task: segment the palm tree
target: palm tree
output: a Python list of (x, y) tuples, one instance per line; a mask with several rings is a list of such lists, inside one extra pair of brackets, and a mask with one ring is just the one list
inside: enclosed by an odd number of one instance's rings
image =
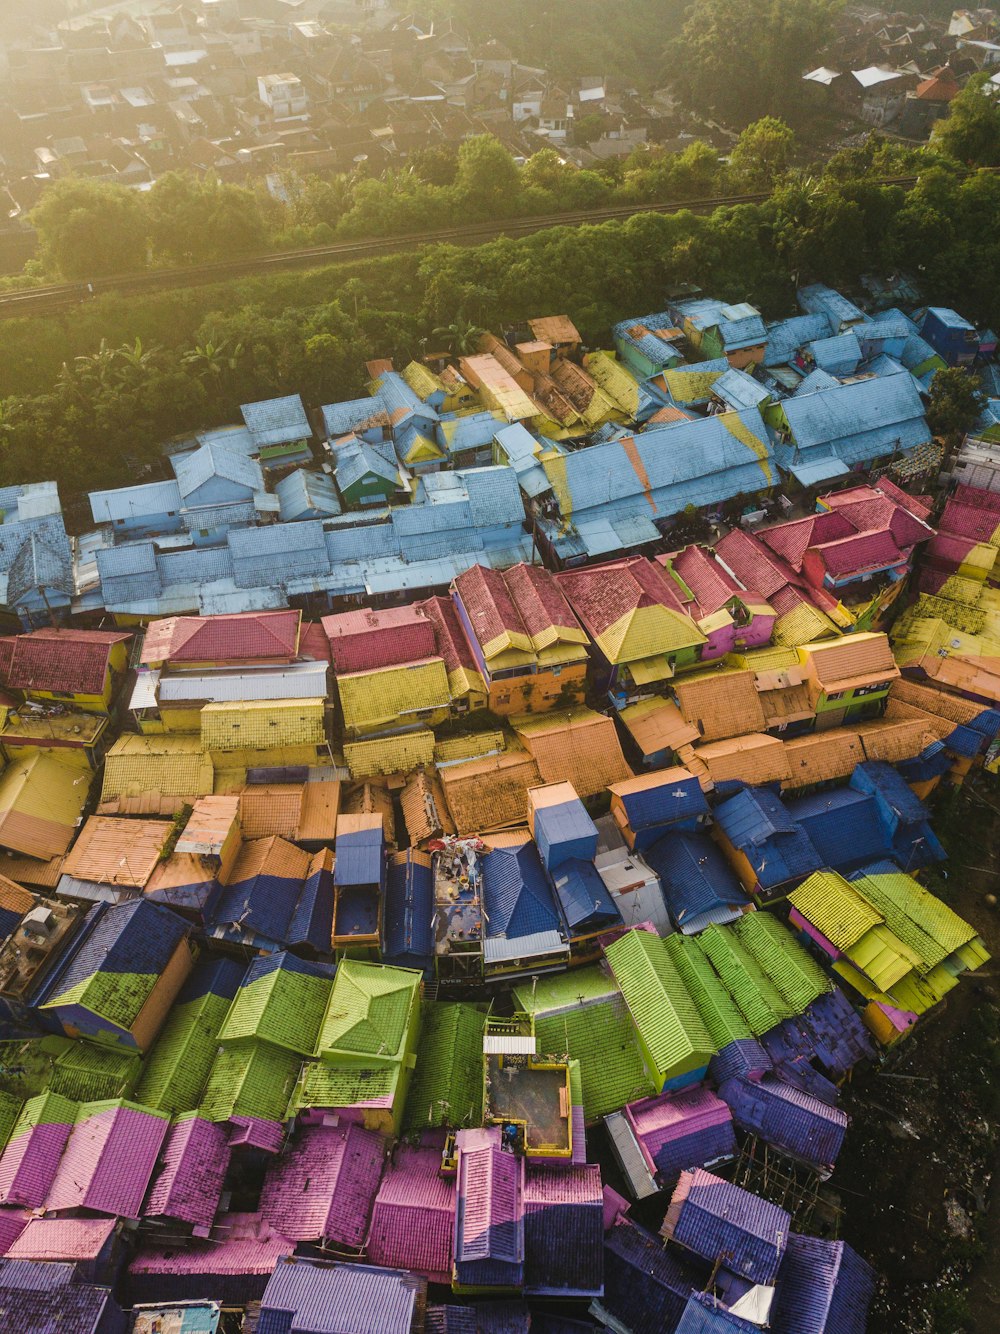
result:
[(448, 351), (457, 356), (467, 355), (477, 350), (480, 339), (485, 331), (460, 315), (449, 325), (436, 328), (432, 331), (432, 337), (439, 339), (445, 344)]
[(98, 348), (93, 354), (79, 355), (74, 358), (74, 365), (76, 374), (81, 382), (100, 385), (104, 389), (114, 376), (114, 371), (120, 350), (110, 347), (106, 339), (102, 338)]
[(214, 343), (210, 340), (202, 344), (198, 344), (182, 355), (181, 360), (183, 364), (192, 368), (199, 377), (221, 380), (227, 372), (235, 372), (244, 353), (243, 343), (230, 344), (224, 339), (218, 343)]
[(156, 345), (144, 350), (141, 339), (137, 337), (133, 344), (123, 344), (114, 352), (120, 369), (118, 377), (122, 380), (143, 380), (155, 366), (160, 357), (161, 349)]

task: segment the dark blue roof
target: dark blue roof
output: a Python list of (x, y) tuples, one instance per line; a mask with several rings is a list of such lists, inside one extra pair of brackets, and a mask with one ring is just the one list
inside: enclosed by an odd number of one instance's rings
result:
[(995, 738), (1000, 732), (1000, 709), (994, 708), (989, 708), (984, 710), (966, 725), (971, 729), (978, 732), (991, 739)]
[(621, 915), (593, 862), (571, 859), (562, 863), (552, 874), (552, 882), (562, 911), (571, 932), (583, 929), (595, 930), (621, 922)]
[(433, 919), (434, 915), (433, 876), (430, 868), (409, 857), (393, 862), (389, 868), (387, 886), (384, 898), (382, 953), (387, 962), (405, 958), (429, 959), (433, 957), (435, 944)]
[(771, 1070), (772, 1062), (766, 1050), (758, 1040), (752, 1037), (737, 1039), (723, 1047), (709, 1062), (709, 1074), (712, 1081), (717, 1085), (737, 1075), (755, 1076)]
[(338, 936), (371, 936), (377, 934), (379, 923), (379, 893), (368, 885), (349, 885), (339, 889), (337, 893), (335, 916), (335, 931)]
[(971, 727), (959, 725), (945, 739), (945, 745), (954, 752), (964, 757), (974, 757), (986, 748), (986, 739), (983, 734)]
[(832, 1168), (841, 1149), (847, 1126), (847, 1114), (804, 1091), (772, 1077), (764, 1077), (759, 1083), (737, 1078), (724, 1082), (719, 1089), (719, 1096), (730, 1106), (736, 1123), (746, 1131), (757, 1134), (773, 1147), (798, 1160), (818, 1168)]
[(833, 1106), (839, 1102), (839, 1089), (832, 1081), (826, 1078), (813, 1063), (814, 1045), (806, 1027), (795, 1020), (785, 1020), (762, 1035), (761, 1042), (771, 1058), (775, 1071), (783, 1081), (807, 1092), (821, 1101)]
[(929, 813), (927, 807), (916, 795), (904, 779), (892, 765), (881, 761), (867, 761), (857, 765), (850, 779), (850, 787), (862, 793), (874, 795), (880, 806), (884, 805), (886, 811), (904, 823), (914, 823), (926, 820)]
[(334, 871), (334, 884), (339, 887), (346, 885), (378, 885), (383, 883), (384, 832), (381, 826), (339, 834), (336, 840), (336, 853)]
[(865, 1334), (869, 1307), (875, 1291), (876, 1282), (873, 1270), (847, 1243), (791, 1233), (770, 1316), (771, 1334)]
[(773, 888), (797, 877), (804, 877), (823, 867), (823, 860), (804, 830), (796, 824), (778, 794), (766, 788), (747, 788), (720, 804), (714, 811), (715, 820), (730, 842), (748, 858), (763, 889)]
[(546, 876), (534, 844), (528, 840), (519, 847), (493, 849), (482, 861), (484, 906), (488, 920), (487, 935), (516, 938), (541, 932), (561, 930), (561, 923)]
[(677, 925), (682, 929), (704, 914), (731, 906), (746, 906), (750, 901), (719, 848), (708, 835), (686, 832), (669, 832), (644, 852), (644, 857), (660, 879), (668, 909)]
[[(597, 850), (597, 830), (581, 801), (576, 798), (559, 805), (544, 807), (534, 813), (534, 834), (536, 842), (544, 854), (547, 849), (569, 844), (577, 844), (581, 855)], [(547, 863), (551, 867), (554, 863), (549, 859)]]
[(247, 987), (279, 970), (320, 979), (332, 979), (336, 971), (335, 966), (306, 961), (287, 951), (283, 950), (268, 954), (258, 956), (251, 962), (240, 986)]
[(177, 1005), (211, 994), (230, 1000), (234, 998), (244, 976), (244, 966), (238, 961), (231, 958), (203, 955), (197, 962), (178, 995), (176, 1001)]
[(889, 850), (889, 841), (882, 827), (875, 798), (849, 787), (818, 792), (789, 801), (786, 808), (805, 831), (822, 859), (823, 866), (839, 870), (882, 856)]
[(106, 1288), (80, 1284), (63, 1287), (56, 1291), (36, 1291), (0, 1287), (0, 1309), (3, 1313), (5, 1328), (23, 1334), (39, 1334), (56, 1329), (62, 1334), (124, 1334), (126, 1319)]
[(84, 981), (97, 971), (145, 975), (161, 973), (181, 940), (190, 934), (191, 927), (181, 918), (166, 908), (140, 898), (113, 905), (99, 905), (105, 910), (95, 915), (92, 929), (58, 977), (58, 982), (49, 994), (60, 994)]
[(549, 1295), (589, 1294), (599, 1295), (603, 1287), (603, 1205), (599, 1194), (596, 1202), (528, 1205), (525, 1215), (525, 1289), (530, 1293)]
[(834, 1079), (842, 1079), (860, 1060), (877, 1058), (875, 1046), (859, 1015), (842, 991), (836, 987), (816, 998), (799, 1018), (799, 1022), (807, 1031), (812, 1043), (815, 1056)]
[(655, 1165), (664, 1185), (672, 1186), (680, 1172), (694, 1167), (705, 1166), (725, 1158), (735, 1158), (737, 1150), (733, 1121), (727, 1120), (704, 1126), (689, 1134), (664, 1141), (653, 1155)]
[(209, 921), (212, 926), (233, 927), (245, 935), (258, 935), (268, 942), (285, 943), (289, 924), (302, 890), (303, 882), (295, 878), (280, 877), (261, 874), (226, 887), (212, 910)]
[(632, 830), (638, 830), (704, 814), (708, 812), (708, 805), (698, 779), (692, 776), (686, 779), (673, 779), (660, 785), (625, 794), (620, 798)]
[(706, 1293), (692, 1293), (682, 1317), (676, 1328), (676, 1334), (730, 1334), (734, 1331), (749, 1334), (760, 1334), (760, 1326), (733, 1315), (723, 1307), (715, 1297)]
[(299, 1257), (285, 1257), (279, 1261), (268, 1282), (262, 1298), (258, 1334), (290, 1334), (293, 1330), (307, 1334), (341, 1334), (346, 1330), (378, 1330), (380, 1334), (410, 1334), (419, 1298), (425, 1285), (416, 1275), (400, 1270), (383, 1269), (367, 1265), (319, 1262)]
[(674, 1330), (684, 1311), (690, 1291), (704, 1286), (709, 1269), (665, 1249), (661, 1240), (625, 1218), (619, 1218), (605, 1239), (604, 1293), (601, 1304), (619, 1324), (636, 1334), (659, 1334)]
[(318, 952), (329, 952), (331, 939), (333, 915), (333, 874), (326, 866), (321, 866), (306, 878), (289, 923), (286, 939), (290, 945), (309, 945)]
[(786, 1211), (732, 1183), (700, 1171), (686, 1180), (683, 1176), (674, 1194), (686, 1191), (672, 1227), (672, 1238), (711, 1263), (725, 1253), (727, 1268), (734, 1273), (758, 1283), (772, 1284), (778, 1271), (789, 1231), (790, 1217)]

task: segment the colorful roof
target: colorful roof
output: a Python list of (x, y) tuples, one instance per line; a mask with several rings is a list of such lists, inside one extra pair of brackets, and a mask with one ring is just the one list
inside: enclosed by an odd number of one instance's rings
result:
[(213, 765), (198, 736), (124, 734), (110, 748), (105, 759), (100, 809), (102, 813), (143, 814), (172, 814), (201, 796), (211, 795), (214, 785)]
[(201, 1118), (192, 1112), (180, 1116), (170, 1129), (163, 1147), (160, 1169), (153, 1180), (143, 1210), (144, 1217), (164, 1217), (207, 1229), (212, 1226), (219, 1206), (230, 1157), (227, 1128)]
[(711, 1262), (725, 1253), (727, 1269), (756, 1283), (774, 1284), (788, 1240), (791, 1218), (785, 1210), (703, 1170), (683, 1171), (671, 1200), (661, 1233)]
[(829, 980), (814, 958), (799, 943), (793, 934), (776, 917), (766, 912), (747, 913), (732, 925), (731, 931), (766, 974), (795, 1014), (799, 1013), (821, 994), (831, 989)]
[(0, 1160), (0, 1204), (25, 1206), (39, 1209), (44, 1203), (56, 1174), (60, 1158), (76, 1119), (78, 1104), (49, 1091), (28, 1099), (22, 1107)]
[(726, 987), (693, 937), (674, 933), (664, 939), (664, 946), (692, 998), (716, 1048), (720, 1051), (731, 1043), (752, 1037), (750, 1027)]
[(875, 1272), (847, 1243), (793, 1233), (789, 1235), (779, 1283), (770, 1315), (770, 1326), (774, 1334), (865, 1334), (869, 1306), (876, 1290)]
[(868, 632), (848, 635), (834, 640), (802, 646), (799, 651), (802, 662), (811, 665), (820, 686), (828, 694), (883, 680), (887, 683), (899, 675), (886, 634)]
[(74, 836), (77, 825), (87, 800), (90, 782), (89, 772), (65, 763), (45, 752), (38, 752), (27, 759), (15, 761), (8, 765), (0, 778), (0, 847), (45, 861), (66, 852)]
[(337, 673), (367, 672), (433, 657), (438, 654), (435, 625), (418, 603), (401, 607), (378, 610), (364, 609), (327, 616), (322, 619), (322, 626), (329, 642), (332, 660)]
[(665, 750), (675, 750), (699, 739), (698, 730), (686, 721), (677, 706), (671, 701), (654, 697), (629, 706), (619, 712), (619, 718), (630, 734), (644, 757), (649, 757)]
[(252, 1117), (263, 1121), (280, 1122), (284, 1120), (290, 1097), (302, 1062), (296, 1053), (252, 1040), (232, 1044), (218, 1049), (208, 1076), (201, 1103), (200, 1114), (207, 1119), (218, 1122), (231, 1120), (235, 1117)]
[(428, 711), (447, 709), (451, 699), (448, 675), (443, 659), (438, 656), (348, 675), (338, 675), (337, 686), (345, 727), (355, 732), (402, 725)]
[(81, 1106), (45, 1202), (47, 1210), (56, 1211), (82, 1208), (114, 1216), (137, 1218), (170, 1123), (169, 1115), (121, 1100), (85, 1104)]
[(524, 750), (514, 750), (498, 755), (448, 766), (438, 772), (454, 823), (459, 834), (479, 833), (526, 823), (527, 814), (526, 790), (542, 781), (539, 767), (533, 756)]
[(551, 711), (542, 715), (524, 714), (513, 717), (510, 722), (537, 764), (544, 783), (569, 781), (582, 799), (602, 793), (613, 783), (630, 778), (632, 773), (623, 756), (613, 720), (585, 707), (561, 711)]
[(609, 662), (619, 664), (672, 653), (704, 643), (706, 638), (684, 611), (670, 579), (660, 566), (643, 556), (563, 573), (555, 577), (575, 613)]
[(582, 1164), (569, 1167), (532, 1166), (527, 1172), (524, 1180), (525, 1293), (566, 1297), (600, 1294), (603, 1290), (603, 1196), (600, 1167), (596, 1164)]
[(194, 617), (180, 616), (152, 622), (146, 632), (142, 650), (142, 662), (148, 665), (224, 662), (291, 661), (298, 653), (301, 618), (299, 610), (275, 610)]
[(63, 862), (63, 873), (76, 879), (100, 884), (123, 885), (140, 888), (147, 884), (160, 859), (167, 840), (174, 828), (170, 821), (121, 819), (103, 816), (91, 816), (83, 825), (72, 848)]
[(672, 688), (683, 716), (698, 732), (702, 740), (709, 741), (765, 730), (766, 723), (753, 672), (748, 670), (719, 669), (709, 672), (692, 673), (676, 680)]
[(225, 702), (207, 704), (200, 712), (201, 743), (208, 751), (265, 750), (277, 747), (322, 746), (326, 740), (326, 698), (303, 698), (274, 700), (250, 700), (237, 703)]
[(382, 1173), (385, 1146), (381, 1137), (357, 1125), (348, 1123), (338, 1126), (303, 1126), (295, 1143), (269, 1166), (261, 1192), (260, 1206), (263, 1219), (291, 1241), (327, 1241), (340, 1246), (359, 1248), (364, 1241), (372, 1206)]
[(366, 1247), (368, 1259), (375, 1264), (400, 1267), (418, 1273), (432, 1282), (450, 1284), (452, 1275), (456, 1194), (455, 1182), (441, 1175), (443, 1136), (425, 1134), (418, 1145), (400, 1144), (386, 1171), (374, 1203)]
[(405, 1108), (406, 1129), (433, 1128), (443, 1126), (454, 1128), (479, 1124), (482, 1117), (484, 1091), (482, 1061), (485, 1014), (476, 1004), (423, 1001), (421, 1008), (421, 1029), (415, 1069)]
[(374, 1065), (400, 1061), (405, 1047), (419, 994), (421, 975), (414, 971), (345, 959), (340, 963), (318, 1038), (318, 1051), (326, 1060), (335, 1055), (354, 1060), (367, 1057)]
[(732, 926), (710, 926), (696, 938), (699, 947), (711, 963), (749, 1024), (752, 1033), (757, 1037), (782, 1020), (791, 1017), (796, 1011), (785, 999), (766, 972), (744, 946)]
[(501, 1128), (459, 1130), (456, 1139), (458, 1157), (455, 1232), (455, 1286), (468, 1287), (520, 1288), (523, 1282), (524, 1264), (524, 1160), (501, 1150)]
[(333, 983), (331, 968), (309, 963), (285, 952), (255, 958), (251, 964), (218, 1034), (219, 1043), (256, 1039), (306, 1056), (312, 1054)]
[(841, 876), (833, 871), (820, 871), (811, 876), (788, 896), (789, 904), (839, 950), (846, 950), (855, 944), (870, 930), (884, 921), (881, 914), (866, 901), (862, 895)]
[(730, 1108), (737, 1125), (749, 1133), (758, 1135), (770, 1146), (826, 1174), (832, 1170), (842, 1146), (848, 1123), (846, 1112), (796, 1087), (766, 1075), (753, 1081), (741, 1077), (722, 1082), (719, 1092)]
[(424, 1296), (422, 1282), (412, 1274), (360, 1264), (329, 1263), (285, 1255), (276, 1265), (261, 1300), (261, 1328), (297, 1330), (308, 1328), (312, 1334), (337, 1334), (343, 1330), (364, 1330), (366, 1334), (410, 1334), (423, 1310)]
[(102, 695), (105, 689), (112, 648), (132, 638), (129, 632), (82, 630), (71, 628), (45, 628), (15, 637), (11, 659), (6, 676), (6, 684), (15, 689), (78, 695)]

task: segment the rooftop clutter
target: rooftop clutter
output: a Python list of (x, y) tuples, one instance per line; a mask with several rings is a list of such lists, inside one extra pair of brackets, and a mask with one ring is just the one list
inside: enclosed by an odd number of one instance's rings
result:
[[(834, 1174), (849, 1126), (839, 1087), (854, 1068), (900, 1040), (989, 956), (982, 938), (918, 879), (943, 856), (929, 799), (996, 757), (1000, 702), (991, 673), (994, 493), (959, 486), (936, 526), (930, 500), (910, 493), (924, 449), (917, 371), (885, 366), (917, 334), (814, 289), (801, 294), (807, 314), (768, 329), (752, 309), (699, 299), (616, 330), (616, 354), (587, 354), (562, 320), (509, 343), (492, 337), (456, 367), (375, 368), (369, 399), (326, 409), (330, 472), (299, 468), (304, 424), (293, 403), (249, 406), (245, 435), (206, 439), (175, 467), (180, 531), (138, 530), (112, 499), (77, 612), (96, 611), (108, 586), (121, 630), (44, 626), (0, 638), (0, 847), (0, 1017), (25, 1072), (0, 1101), (0, 1288), (15, 1290), (14, 1262), (77, 1266), (73, 1302), (261, 1302), (262, 1318), (327, 1324), (409, 1330), (431, 1284), (453, 1290), (440, 1321), (529, 1318), (542, 1297), (621, 1329), (713, 1327), (793, 1329), (806, 1292), (830, 1329), (863, 1330), (873, 1275), (848, 1245), (805, 1235), (793, 1210), (752, 1193), (746, 1167), (760, 1153), (811, 1184)], [(643, 1230), (599, 1168), (596, 1134), (605, 1135), (630, 1199), (659, 1198), (667, 1217), (660, 1239)], [(873, 420), (889, 384), (908, 443), (866, 458)], [(810, 403), (847, 434), (807, 439), (799, 404)], [(727, 532), (672, 527), (681, 495)], [(825, 479), (874, 460), (889, 470), (837, 491)], [(600, 493), (600, 460), (614, 457), (614, 493)]]

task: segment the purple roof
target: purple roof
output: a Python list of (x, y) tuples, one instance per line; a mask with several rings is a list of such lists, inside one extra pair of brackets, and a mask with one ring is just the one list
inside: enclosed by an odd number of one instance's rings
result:
[(665, 1180), (676, 1177), (681, 1170), (694, 1167), (706, 1167), (717, 1161), (735, 1156), (736, 1144), (731, 1112), (726, 1104), (705, 1086), (646, 1099), (627, 1105), (625, 1113), (652, 1173), (659, 1172)]
[(772, 1069), (772, 1063), (767, 1051), (756, 1038), (735, 1039), (727, 1044), (721, 1051), (711, 1058), (709, 1065), (709, 1076), (717, 1084), (740, 1074), (752, 1079), (759, 1077)]
[(60, 1158), (72, 1128), (70, 1124), (50, 1123), (34, 1126), (8, 1143), (0, 1160), (0, 1203), (22, 1205), (34, 1208), (43, 1206), (55, 1178)]
[(372, 1206), (380, 1181), (384, 1157), (384, 1140), (378, 1135), (353, 1124), (338, 1127), (304, 1126), (296, 1144), (269, 1166), (260, 1200), (261, 1213), (266, 1222), (292, 1241), (317, 1241), (325, 1238), (343, 1246), (360, 1247), (364, 1241)]
[(127, 1326), (126, 1317), (114, 1301), (108, 1288), (79, 1283), (63, 1286), (55, 1290), (41, 1290), (0, 1286), (0, 1304), (6, 1328), (28, 1334), (58, 1330), (60, 1334), (124, 1334)]
[(410, 1334), (423, 1301), (425, 1286), (417, 1276), (401, 1271), (356, 1264), (324, 1262), (289, 1256), (279, 1261), (268, 1283), (261, 1302), (260, 1329), (307, 1332), (311, 1334)]
[(458, 1131), (456, 1138), (458, 1153), (458, 1196), (455, 1231), (455, 1267), (460, 1286), (488, 1287), (520, 1287), (523, 1279), (524, 1251), (524, 1161), (501, 1150), (501, 1133), (499, 1127)]
[(192, 1241), (182, 1250), (173, 1242), (141, 1249), (128, 1268), (128, 1285), (131, 1301), (172, 1301), (200, 1298), (244, 1304), (260, 1297), (279, 1258), (292, 1252), (294, 1245), (267, 1225), (258, 1214), (231, 1213), (219, 1216), (209, 1238)]
[(231, 1147), (247, 1146), (275, 1154), (279, 1154), (285, 1142), (285, 1131), (283, 1123), (255, 1117), (233, 1116), (228, 1123), (231, 1128), (228, 1142)]
[(115, 1231), (117, 1224), (115, 1219), (59, 1219), (42, 1218), (31, 1220), (7, 1252), (11, 1258), (39, 1261), (85, 1261), (97, 1259)]
[(755, 1083), (739, 1078), (726, 1081), (718, 1091), (731, 1109), (735, 1120), (742, 1129), (759, 1135), (770, 1145), (822, 1172), (831, 1171), (842, 1146), (848, 1122), (847, 1113), (771, 1076)]
[(29, 1215), (23, 1210), (11, 1207), (0, 1208), (0, 1254), (6, 1254), (13, 1243), (24, 1229), (29, 1219)]
[(146, 1217), (164, 1216), (204, 1228), (211, 1228), (218, 1207), (230, 1156), (226, 1126), (210, 1122), (194, 1116), (182, 1117), (172, 1128), (165, 1142), (161, 1169), (153, 1182), (143, 1212)]
[(790, 1236), (771, 1314), (772, 1334), (866, 1334), (868, 1309), (876, 1287), (875, 1275), (870, 1266), (846, 1243), (793, 1234)]
[(54, 1212), (81, 1207), (116, 1216), (138, 1218), (144, 1197), (170, 1123), (168, 1117), (154, 1114), (133, 1104), (117, 1103), (93, 1103), (82, 1106), (45, 1203), (47, 1210)]
[(451, 1283), (456, 1193), (454, 1179), (443, 1178), (440, 1172), (443, 1136), (434, 1133), (424, 1136), (419, 1146), (399, 1145), (384, 1177), (374, 1204), (366, 1254), (373, 1263), (412, 1270), (434, 1282)]
[(786, 1211), (740, 1187), (698, 1169), (682, 1172), (662, 1226), (661, 1235), (677, 1242), (703, 1258), (713, 1262), (724, 1254), (727, 1269), (757, 1283), (774, 1284), (790, 1231), (790, 1216)]
[(536, 1167), (526, 1173), (524, 1189), (526, 1266), (525, 1271), (525, 1291), (533, 1294), (561, 1296), (600, 1296), (603, 1290), (603, 1198), (600, 1168), (592, 1164), (568, 1168)]
[(873, 1042), (859, 1015), (841, 990), (835, 988), (813, 1001), (801, 1017), (801, 1022), (811, 1037), (815, 1054), (834, 1080), (842, 1078), (862, 1059), (874, 1060), (877, 1053)]
[(837, 1085), (825, 1077), (813, 1064), (814, 1045), (808, 1032), (799, 1019), (788, 1019), (777, 1025), (762, 1036), (761, 1041), (771, 1058), (775, 1073), (785, 1082), (794, 1086), (831, 1105), (835, 1105), (839, 1100), (839, 1091)]

